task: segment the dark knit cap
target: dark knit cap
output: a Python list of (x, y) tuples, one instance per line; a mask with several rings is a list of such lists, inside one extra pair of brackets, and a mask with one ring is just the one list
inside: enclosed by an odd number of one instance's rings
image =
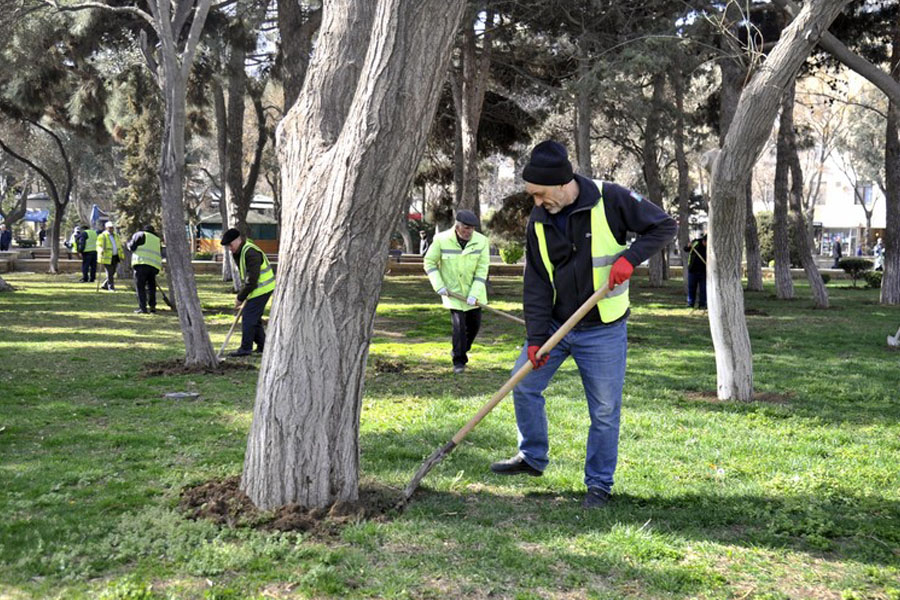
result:
[(221, 245), (226, 246), (236, 239), (241, 235), (239, 230), (235, 228), (229, 228), (223, 235), (221, 239)]
[(458, 210), (456, 216), (456, 221), (468, 226), (477, 227), (479, 226), (479, 221), (476, 215), (472, 211), (466, 210)]
[(527, 182), (539, 185), (561, 185), (570, 182), (574, 177), (573, 169), (564, 146), (558, 142), (547, 140), (536, 145), (532, 151), (529, 162), (523, 169), (522, 177)]
[(152, 225), (148, 224), (143, 229), (144, 231), (149, 233), (154, 234), (156, 233), (155, 229)]

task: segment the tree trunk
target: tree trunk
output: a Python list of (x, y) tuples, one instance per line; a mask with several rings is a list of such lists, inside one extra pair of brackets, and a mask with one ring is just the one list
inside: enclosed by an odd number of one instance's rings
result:
[(788, 139), (788, 153), (791, 175), (791, 183), (789, 223), (792, 229), (794, 246), (810, 285), (811, 291), (817, 308), (829, 308), (829, 299), (823, 280), (813, 257), (811, 237), (807, 233), (807, 222), (804, 216), (803, 209), (805, 200), (803, 193), (803, 177), (796, 140), (796, 134), (792, 127)]
[[(451, 69), (454, 105), (458, 127), (457, 143), (461, 145), (456, 155), (460, 163), (459, 168), (455, 170), (456, 202), (457, 209), (468, 209), (480, 216), (480, 210), (477, 137), (491, 62), (493, 11), (487, 11), (486, 23), (481, 26), (479, 12), (469, 15), (471, 21), (463, 28), (462, 37), (457, 49), (460, 64)], [(481, 49), (476, 42), (476, 26), (483, 27)]]
[(0, 276), (0, 292), (11, 292), (15, 291), (15, 288), (9, 284)]
[(782, 98), (776, 149), (776, 164), (774, 186), (774, 239), (776, 296), (780, 299), (794, 299), (794, 288), (791, 276), (791, 249), (788, 218), (788, 204), (789, 136), (793, 129), (793, 110), (795, 81), (785, 91)]
[[(666, 77), (664, 73), (657, 73), (652, 77), (653, 89), (651, 104), (644, 131), (644, 142), (642, 152), (644, 177), (647, 188), (649, 200), (662, 208), (664, 191), (658, 163), (658, 140), (660, 131), (662, 106)], [(650, 257), (648, 287), (661, 287), (666, 277), (664, 272), (666, 266), (661, 253), (656, 253)]]
[(747, 276), (747, 289), (751, 291), (763, 291), (762, 264), (757, 222), (752, 212), (752, 191), (749, 183), (745, 190), (744, 196), (746, 205), (746, 218), (744, 234), (745, 236), (745, 252)]
[[(885, 245), (883, 274), (880, 300), (881, 304), (894, 305), (900, 304), (900, 137), (897, 130), (900, 125), (900, 107), (889, 101), (888, 116), (886, 127), (885, 164), (886, 228), (884, 238)], [(895, 19), (890, 62), (890, 71), (894, 80), (900, 80), (900, 21)]]
[(685, 152), (684, 127), (684, 75), (680, 69), (673, 69), (670, 73), (670, 79), (675, 93), (676, 111), (675, 129), (673, 134), (678, 177), (678, 218), (679, 222), (678, 237), (678, 245), (682, 266), (683, 285), (685, 294), (688, 292), (687, 257), (683, 249), (690, 244), (690, 232), (689, 228), (690, 216), (690, 202), (691, 190), (689, 168)]
[(282, 112), (286, 113), (295, 102), (301, 91), (308, 68), (315, 35), (321, 23), (322, 9), (303, 9), (298, 0), (277, 0), (278, 26), (282, 42), (280, 47), (284, 105)]
[[(223, 89), (217, 80), (213, 79), (212, 86), (213, 92), (217, 139), (217, 154), (219, 166), (218, 182), (219, 198), (219, 209), (223, 233), (230, 225), (228, 206), (226, 198), (226, 174), (228, 160), (227, 156), (228, 140), (227, 129), (228, 125), (226, 103)], [(222, 282), (233, 282), (233, 286), (236, 292), (238, 284), (233, 274), (235, 265), (230, 253), (223, 247), (222, 276)]]
[(708, 301), (711, 330), (716, 356), (718, 398), (751, 401), (753, 389), (752, 353), (746, 323), (740, 273), (741, 257), (741, 235), (746, 219), (746, 189), (753, 166), (766, 141), (779, 106), (783, 91), (793, 80), (815, 43), (849, 0), (813, 0), (805, 5), (792, 24), (783, 30), (780, 39), (742, 94), (721, 150), (714, 163), (711, 180)]
[(166, 257), (171, 290), (178, 301), (178, 315), (186, 351), (185, 362), (186, 366), (217, 366), (218, 362), (204, 322), (192, 266), (185, 227), (185, 213), (183, 201), (184, 177), (184, 154), (186, 114), (186, 83), (177, 60), (164, 54), (164, 59), (160, 67), (160, 78), (165, 104), (165, 119), (161, 145), (159, 178), (161, 195), (163, 223), (167, 253)]
[(226, 133), (227, 139), (225, 157), (225, 185), (224, 196), (227, 203), (231, 219), (229, 225), (238, 229), (244, 238), (249, 237), (249, 230), (246, 222), (250, 201), (243, 193), (243, 131), (245, 112), (245, 100), (247, 77), (244, 65), (246, 53), (239, 45), (233, 45), (230, 50), (227, 68), (228, 80), (228, 92), (226, 110)]
[(592, 99), (592, 83), (590, 69), (590, 57), (586, 56), (586, 50), (584, 46), (587, 42), (583, 35), (578, 44), (578, 80), (575, 86), (575, 146), (578, 172), (587, 178), (593, 178), (591, 150)]
[(291, 503), (319, 507), (358, 497), (358, 429), (367, 354), (391, 233), (404, 206), (416, 166), (422, 154), (448, 64), (452, 42), (466, 3), (461, 0), (381, 0), (370, 2), (324, 0), (320, 41), (300, 99), (282, 123), (280, 145), (284, 194), (282, 246), (269, 335), (262, 361), (241, 486), (258, 508), (269, 509)]

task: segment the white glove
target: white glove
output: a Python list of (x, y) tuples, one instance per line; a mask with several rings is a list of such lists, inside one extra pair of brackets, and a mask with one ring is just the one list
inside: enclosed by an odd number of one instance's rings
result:
[(473, 296), (469, 296), (467, 299), (467, 304), (471, 306), (475, 306), (477, 302), (477, 299)]
[(448, 296), (449, 292), (446, 287), (441, 287), (437, 292), (439, 295), (444, 296)]

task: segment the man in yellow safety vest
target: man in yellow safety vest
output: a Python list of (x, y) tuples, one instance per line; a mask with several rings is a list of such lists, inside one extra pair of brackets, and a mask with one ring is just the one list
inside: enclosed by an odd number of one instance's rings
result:
[(103, 265), (106, 271), (107, 276), (106, 281), (101, 285), (102, 289), (115, 292), (115, 275), (119, 262), (124, 260), (124, 249), (120, 238), (115, 231), (115, 224), (111, 221), (107, 221), (103, 232), (98, 236), (96, 245), (99, 263)]
[[(624, 382), (627, 339), (626, 323), (629, 312), (629, 280), (635, 267), (662, 249), (674, 236), (678, 227), (670, 216), (640, 195), (614, 183), (594, 180), (574, 174), (565, 148), (555, 141), (546, 141), (536, 145), (524, 170), (525, 190), (536, 203), (527, 226), (523, 301), (527, 338), (513, 372), (530, 360), (535, 368), (514, 388), (514, 404), (519, 437), (519, 452), (510, 459), (493, 463), (490, 470), (503, 475), (525, 474), (538, 477), (549, 464), (548, 428), (543, 392), (564, 360), (571, 354), (579, 370), (586, 395), (590, 420), (585, 465), (586, 495), (582, 504), (586, 508), (600, 508), (609, 502), (617, 459), (621, 401)], [(546, 355), (537, 356), (541, 345), (597, 290), (606, 285), (612, 290)], [(630, 246), (625, 245), (628, 231), (639, 235)]]
[(138, 298), (139, 306), (134, 313), (156, 313), (156, 276), (162, 269), (161, 241), (152, 225), (147, 225), (134, 234), (128, 244), (129, 249), (132, 253), (132, 266), (134, 270), (135, 285)]
[(239, 230), (232, 228), (225, 232), (221, 240), (221, 245), (228, 248), (239, 268), (242, 287), (238, 293), (235, 304), (236, 308), (245, 302), (242, 315), (242, 339), (240, 349), (229, 353), (229, 356), (238, 357), (250, 355), (256, 342), (256, 352), (262, 353), (265, 343), (265, 332), (262, 322), (262, 318), (265, 307), (275, 287), (275, 273), (265, 253), (249, 239), (244, 239)]

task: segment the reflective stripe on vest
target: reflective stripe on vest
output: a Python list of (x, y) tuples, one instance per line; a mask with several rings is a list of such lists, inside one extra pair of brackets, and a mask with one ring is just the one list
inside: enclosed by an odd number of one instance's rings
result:
[(247, 296), (247, 300), (266, 294), (274, 290), (275, 286), (275, 275), (266, 255), (260, 248), (247, 239), (244, 244), (241, 253), (239, 268), (242, 281), (246, 281), (246, 275), (245, 258), (247, 250), (251, 247), (262, 254), (262, 263), (256, 288)]
[(105, 231), (98, 236), (97, 246), (98, 250), (102, 246), (101, 256), (99, 258), (100, 264), (111, 264), (113, 255), (113, 245), (115, 245), (115, 255), (122, 258), (123, 253), (121, 241), (117, 234)]
[(159, 237), (154, 234), (148, 232), (144, 232), (144, 243), (135, 250), (132, 259), (132, 265), (144, 264), (152, 266), (159, 270), (162, 270), (161, 242)]
[(86, 232), (87, 237), (84, 248), (84, 252), (96, 252), (97, 248), (97, 244), (98, 234), (92, 229), (87, 229)]
[[(595, 291), (608, 282), (612, 264), (627, 247), (616, 240), (608, 225), (605, 215), (601, 181), (594, 181), (602, 195), (591, 211), (591, 246), (593, 285)], [(629, 306), (629, 282), (627, 281), (611, 290), (597, 305), (602, 321), (606, 323), (612, 322), (624, 315)], [(534, 227), (542, 262), (547, 272), (554, 291), (554, 304), (556, 299), (556, 289), (554, 281), (554, 267), (549, 257), (545, 231), (543, 223), (535, 222)]]

